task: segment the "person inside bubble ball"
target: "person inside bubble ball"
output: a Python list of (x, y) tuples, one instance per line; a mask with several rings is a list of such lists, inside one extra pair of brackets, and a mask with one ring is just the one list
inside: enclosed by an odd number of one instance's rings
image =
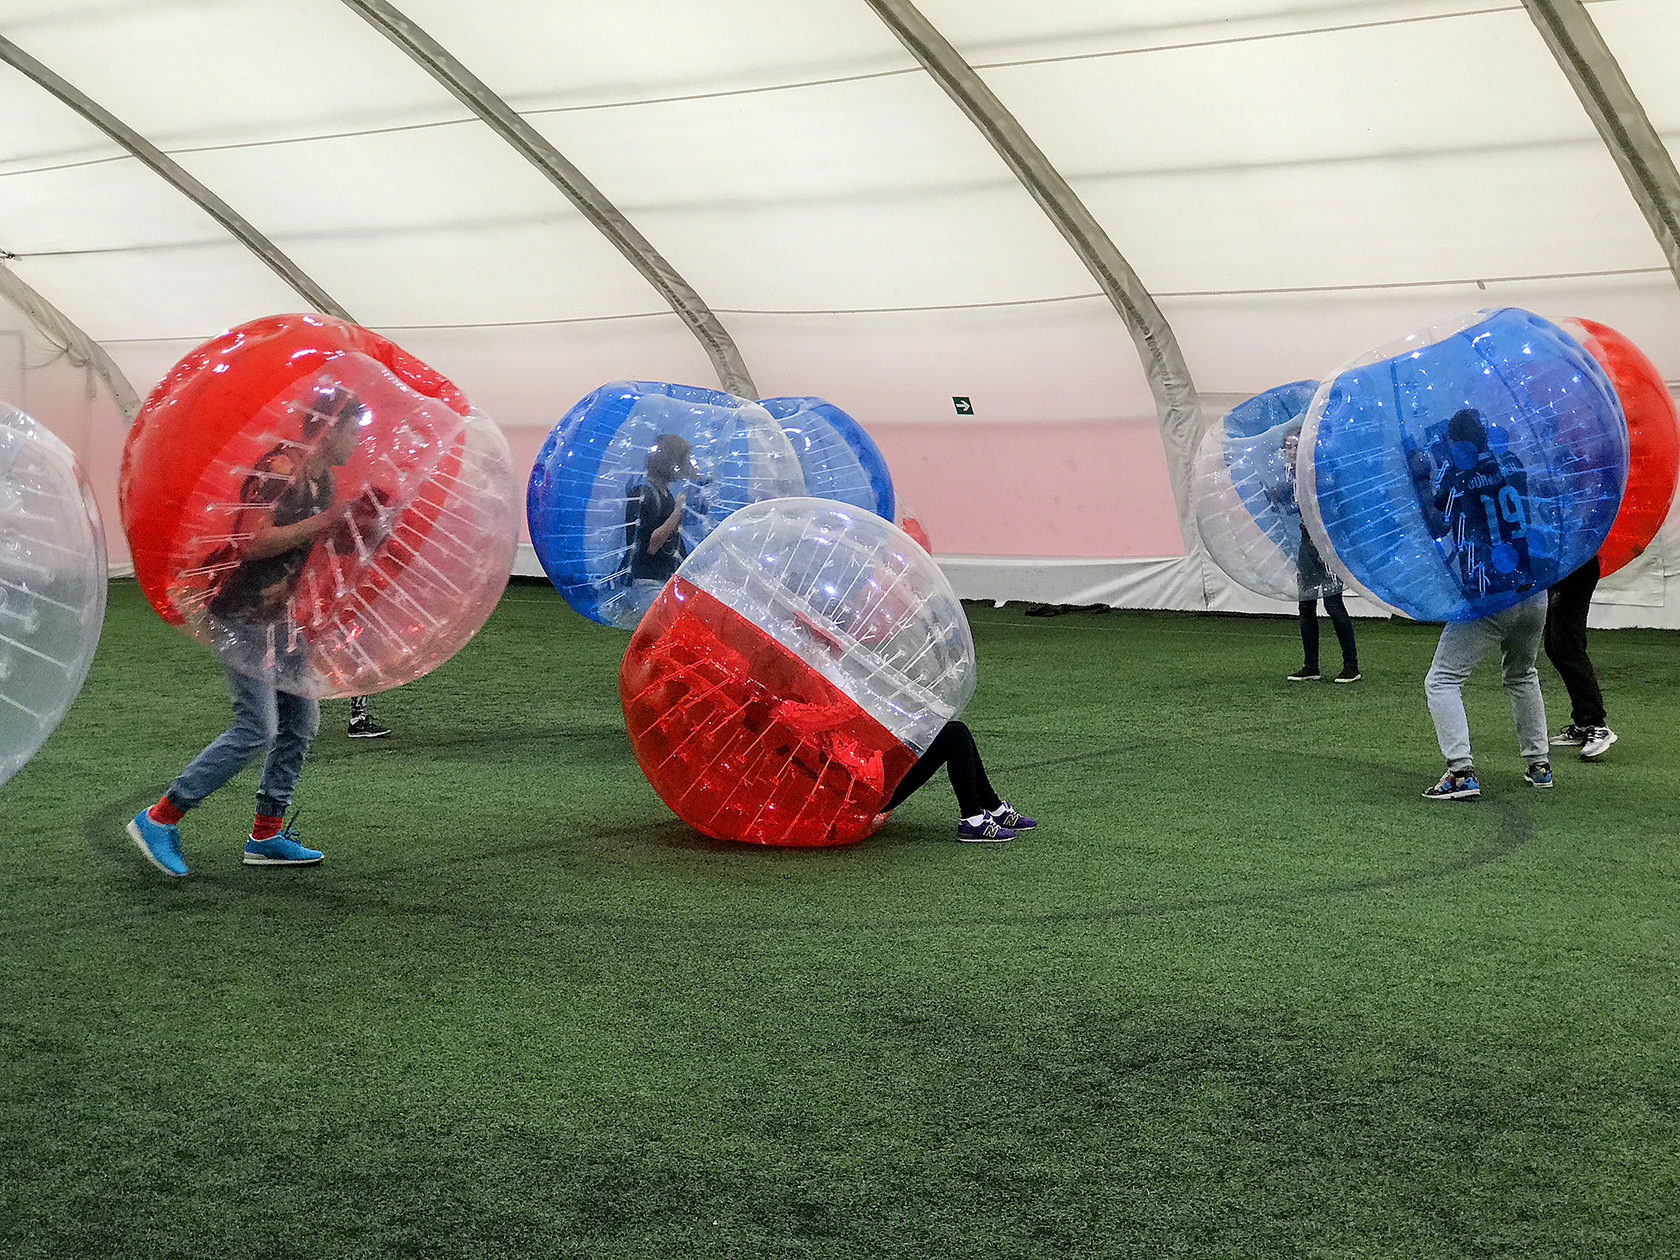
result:
[(1431, 488), (1431, 501), (1446, 530), (1439, 540), (1449, 548), (1464, 593), (1473, 599), (1501, 591), (1527, 592), (1534, 587), (1530, 573), (1526, 508), (1528, 491), (1526, 469), (1514, 455), (1496, 449), (1479, 411), (1464, 407), (1448, 420), (1445, 431), (1445, 448)]
[[(927, 748), (909, 768), (875, 818), (877, 827), (885, 824), (889, 815), (944, 767), (958, 802), (957, 839), (962, 842), (1006, 842), (1037, 825), (1036, 819), (1021, 813), (1000, 797), (991, 784), (969, 726), (953, 718), (942, 726)], [(802, 611), (795, 611), (794, 620), (808, 641), (838, 659), (846, 654), (847, 646), (836, 634)]]
[[(1320, 680), (1317, 606), (1320, 595), (1337, 637), (1343, 660), (1341, 671), (1332, 680), (1339, 684), (1351, 684), (1361, 680), (1354, 629), (1342, 595), (1342, 585), (1330, 572), (1302, 522), (1297, 557), (1298, 613), (1303, 650), (1303, 666), (1286, 678), (1293, 682)], [(1279, 501), (1286, 510), (1298, 514), (1296, 498), (1296, 465), (1300, 436), (1296, 430), (1286, 436), (1281, 447), (1286, 473)]]
[[(213, 631), (231, 647), (223, 666), (233, 710), (231, 725), (186, 766), (155, 804), (139, 812), (126, 826), (130, 837), (150, 863), (171, 877), (189, 874), (180, 846), (179, 823), (184, 816), (261, 753), (267, 753), (243, 861), (252, 866), (293, 866), (320, 863), (324, 853), (300, 844), (283, 819), (320, 718), (317, 701), (277, 686), (306, 667), (306, 645), (289, 611), (292, 597), (319, 539), (349, 515), (360, 497), (338, 501), (334, 469), (348, 463), (369, 413), (357, 394), (341, 385), (319, 386), (302, 410), (301, 440), (280, 442), (257, 461), (240, 489), (240, 510), (230, 536), (241, 541), (227, 571), (206, 603)], [(234, 665), (250, 666), (253, 657), (273, 665), (273, 675), (256, 676), (242, 672)]]
[(661, 587), (675, 573), (688, 551), (679, 531), (688, 500), (687, 492), (672, 492), (671, 483), (684, 480), (703, 482), (705, 477), (694, 463), (690, 444), (678, 434), (659, 434), (646, 460), (645, 479), (630, 490), (625, 513), (630, 531), (630, 575), (633, 583)]

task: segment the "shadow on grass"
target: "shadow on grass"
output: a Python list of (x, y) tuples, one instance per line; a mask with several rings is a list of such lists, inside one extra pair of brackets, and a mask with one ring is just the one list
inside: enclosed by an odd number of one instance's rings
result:
[[(412, 876), (434, 867), (444, 892), (493, 868), (550, 854), (585, 861), (602, 852), (685, 855), (758, 866), (768, 862), (806, 867), (811, 861), (848, 865), (859, 858), (936, 844), (942, 848), (955, 845), (943, 825), (909, 823), (860, 845), (812, 849), (744, 845), (710, 839), (670, 817), (633, 819), (617, 826), (592, 828), (586, 838), (559, 832), (478, 853), (408, 862), (322, 887), (319, 868), (282, 872), (214, 871), (167, 883), (136, 854), (124, 831), (125, 821), (153, 798), (134, 794), (108, 803), (85, 818), (81, 827), (90, 851), (109, 865), (115, 883), (151, 889), (147, 901), (201, 906), (211, 901), (265, 898), (281, 902), (327, 902), (343, 913), (366, 910), (407, 915), (465, 916), (478, 923), (528, 924), (533, 912), (474, 899), (466, 907), (392, 891), (413, 888)], [(1145, 900), (1059, 910), (949, 916), (904, 916), (863, 921), (823, 916), (688, 916), (578, 912), (542, 914), (545, 924), (689, 931), (708, 928), (741, 931), (874, 931), (939, 927), (994, 927), (1228, 913), (1391, 890), (1443, 880), (1510, 857), (1532, 838), (1533, 820), (1527, 809), (1512, 802), (1418, 804), (1419, 809), (1480, 810), (1493, 826), (1477, 847), (1454, 858), (1388, 873), (1217, 897)], [(1338, 764), (1370, 785), (1410, 793), (1410, 778), (1387, 766), (1347, 762)], [(1113, 747), (1055, 761), (1102, 760), (1128, 751)]]

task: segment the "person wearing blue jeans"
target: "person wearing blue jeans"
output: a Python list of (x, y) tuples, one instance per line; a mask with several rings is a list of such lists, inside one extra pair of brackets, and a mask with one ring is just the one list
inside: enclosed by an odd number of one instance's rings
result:
[(1544, 707), (1536, 663), (1546, 618), (1547, 596), (1543, 593), (1488, 617), (1445, 625), (1424, 687), (1440, 748), (1448, 763), (1445, 775), (1422, 795), (1431, 800), (1462, 800), (1480, 796), (1480, 784), (1473, 765), (1469, 727), (1462, 697), (1462, 686), (1487, 653), (1497, 646), (1501, 651), (1502, 683), (1510, 702), (1520, 751), (1525, 763), (1525, 782), (1537, 788), (1552, 788), (1553, 779), (1548, 759), (1549, 744)]
[(324, 853), (300, 844), (283, 820), (320, 719), (317, 701), (294, 690), (308, 674), (307, 647), (291, 614), (291, 598), (318, 539), (346, 517), (351, 503), (337, 501), (333, 470), (348, 462), (368, 410), (351, 390), (329, 385), (318, 388), (303, 409), (303, 440), (283, 442), (258, 460), (240, 493), (242, 509), (230, 535), (246, 540), (206, 603), (210, 626), (220, 643), (233, 714), (229, 727), (189, 763), (154, 805), (141, 811), (126, 825), (129, 836), (153, 867), (176, 878), (188, 875), (178, 834), (180, 819), (262, 753), (266, 754), (243, 862), (253, 866), (293, 866), (320, 863)]

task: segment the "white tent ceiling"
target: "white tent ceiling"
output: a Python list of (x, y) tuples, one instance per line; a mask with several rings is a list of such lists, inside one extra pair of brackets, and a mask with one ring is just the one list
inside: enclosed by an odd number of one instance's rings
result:
[[(1229, 398), (1310, 375), (1440, 315), (1498, 303), (1603, 319), (1639, 341), (1671, 378), (1680, 376), (1680, 287), (1614, 160), (1523, 4), (1488, 0), (1096, 0), (923, 0), (919, 8), (1037, 144), (1160, 304), (1202, 394)], [(970, 395), (982, 424), (1153, 419), (1157, 407), (1125, 324), (1071, 247), (978, 131), (864, 0), (486, 0), (404, 0), (396, 6), (565, 156), (717, 314), (762, 393), (821, 393), (873, 424), (956, 422), (950, 396)], [(246, 220), (348, 312), (449, 373), (504, 426), (547, 429), (572, 401), (603, 381), (623, 376), (717, 383), (705, 350), (656, 291), (555, 186), (345, 0), (0, 0), (0, 34), (159, 149)], [(185, 349), (232, 323), (307, 303), (206, 212), (27, 75), (0, 66), (0, 244), (14, 273), (103, 346), (143, 393)], [(1672, 0), (1590, 0), (1587, 9), (1662, 140), (1680, 136), (1680, 7)]]

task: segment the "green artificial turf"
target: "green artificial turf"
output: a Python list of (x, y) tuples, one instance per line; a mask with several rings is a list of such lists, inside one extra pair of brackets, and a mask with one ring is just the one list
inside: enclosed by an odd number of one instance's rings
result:
[[(1300, 651), (1293, 620), (1114, 612), (1043, 618), (972, 606), (981, 682), (968, 714), (998, 787), (1043, 825), (1009, 846), (957, 845), (950, 791), (937, 779), (866, 843), (827, 852), (730, 847), (692, 834), (655, 799), (629, 755), (614, 688), (624, 636), (577, 619), (546, 586), (516, 582), (487, 628), (450, 664), (374, 703), (390, 740), (347, 741), (344, 703), (330, 703), (299, 793), (303, 837), (329, 854), (314, 870), (248, 870), (238, 861), (255, 771), (211, 799), (183, 828), (191, 878), (168, 883), (135, 854), (122, 827), (223, 724), (226, 706), (212, 661), (117, 582), (94, 672), (62, 727), (0, 797), (0, 1256), (444, 1257), (1651, 1256), (1680, 1253), (1680, 885), (1677, 637), (1659, 632), (1596, 633), (1593, 647), (1621, 742), (1597, 765), (1560, 756), (1554, 792), (1528, 789), (1492, 663), (1466, 689), (1485, 796), (1461, 805), (1419, 799), (1441, 768), (1420, 687), (1435, 638), (1428, 626), (1360, 622), (1363, 684), (1285, 684)], [(1568, 718), (1554, 674), (1544, 673), (1554, 729)]]

